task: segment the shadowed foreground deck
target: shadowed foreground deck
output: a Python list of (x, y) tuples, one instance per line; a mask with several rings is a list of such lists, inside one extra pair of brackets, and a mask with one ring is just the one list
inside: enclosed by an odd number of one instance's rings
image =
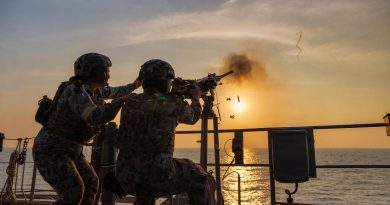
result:
[[(34, 196), (34, 202), (29, 202), (28, 195), (26, 200), (23, 195), (17, 195), (17, 202), (11, 202), (10, 205), (45, 205), (52, 204), (55, 200), (57, 197), (56, 195), (48, 194), (40, 194)], [(172, 201), (172, 204), (183, 205), (187, 205), (189, 204), (186, 195), (179, 195), (177, 199), (176, 196), (172, 198), (168, 197), (160, 198), (156, 201), (156, 205), (169, 205)], [(115, 204), (133, 204), (135, 200), (135, 197), (131, 196), (129, 196), (125, 198), (121, 198), (117, 199)], [(178, 202), (176, 201), (178, 198)]]

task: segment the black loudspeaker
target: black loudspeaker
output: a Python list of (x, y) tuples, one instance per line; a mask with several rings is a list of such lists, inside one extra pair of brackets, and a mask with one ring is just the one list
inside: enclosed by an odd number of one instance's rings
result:
[(274, 172), (274, 177), (276, 181), (283, 183), (299, 183), (308, 181), (310, 176), (312, 177), (316, 177), (315, 161), (314, 148), (314, 140), (313, 133), (312, 129), (295, 129), (291, 130), (283, 129), (276, 129), (271, 131), (270, 129), (269, 134), (271, 142), (273, 168)]

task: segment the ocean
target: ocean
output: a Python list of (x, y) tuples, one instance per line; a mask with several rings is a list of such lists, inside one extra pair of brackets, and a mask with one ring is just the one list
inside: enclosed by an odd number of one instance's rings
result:
[[(342, 169), (331, 169), (317, 168), (317, 178), (312, 178), (307, 182), (299, 184), (299, 188), (297, 194), (293, 195), (294, 201), (298, 203), (321, 204), (390, 204), (390, 169), (360, 169), (356, 168)], [(371, 165), (380, 164), (385, 164), (390, 165), (390, 149), (316, 149), (316, 156), (317, 165), (342, 165), (365, 164)], [(228, 172), (237, 171), (241, 177), (241, 201), (243, 205), (265, 205), (270, 204), (269, 177), (268, 167), (231, 167)], [(238, 183), (237, 174), (233, 173), (226, 177), (222, 185), (225, 204), (230, 205), (238, 204), (237, 199), (237, 187)], [(268, 154), (267, 149), (244, 149), (244, 162), (249, 164), (256, 163), (268, 164)], [(7, 177), (6, 169), (10, 155), (13, 149), (9, 148), (5, 148), (0, 154), (0, 188), (2, 188)], [(176, 148), (174, 156), (178, 158), (188, 158), (199, 163), (199, 149), (185, 148)], [(28, 151), (23, 190), (30, 190), (33, 164), (32, 163), (31, 148)], [(280, 202), (286, 202), (287, 195), (285, 193), (284, 189), (294, 190), (294, 184), (286, 184), (276, 183), (276, 200)], [(52, 188), (38, 175), (36, 183), (36, 189), (38, 193)], [(221, 163), (231, 163), (233, 153), (226, 153), (221, 148)], [(213, 150), (209, 150), (209, 163), (213, 163)], [(86, 157), (90, 157), (90, 147), (84, 150)], [(21, 177), (18, 178), (18, 188), (21, 189)], [(225, 171), (227, 167), (221, 167), (221, 177)], [(22, 166), (19, 166), (19, 173), (22, 173)]]

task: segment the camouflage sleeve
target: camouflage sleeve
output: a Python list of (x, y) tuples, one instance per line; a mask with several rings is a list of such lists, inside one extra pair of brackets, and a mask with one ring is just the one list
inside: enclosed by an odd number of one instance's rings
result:
[(114, 87), (106, 86), (100, 89), (99, 90), (101, 94), (101, 96), (105, 99), (109, 99), (118, 98), (131, 93), (135, 88), (133, 83), (123, 86)]
[(88, 123), (93, 124), (100, 124), (108, 122), (115, 118), (116, 115), (120, 109), (123, 104), (123, 100), (118, 99), (106, 104), (102, 105), (96, 105), (91, 98), (91, 96), (83, 89), (81, 89), (81, 92), (72, 92), (68, 99), (68, 102), (71, 109), (84, 120)]
[(182, 103), (184, 104), (183, 105), (179, 118), (179, 123), (191, 124), (192, 125), (196, 123), (200, 118), (202, 109), (199, 100), (193, 100), (190, 106), (187, 102)]
[(90, 122), (95, 124), (99, 124), (106, 123), (114, 119), (117, 114), (123, 105), (124, 103), (125, 102), (121, 99), (115, 99), (110, 103), (98, 106), (92, 113), (90, 117)]

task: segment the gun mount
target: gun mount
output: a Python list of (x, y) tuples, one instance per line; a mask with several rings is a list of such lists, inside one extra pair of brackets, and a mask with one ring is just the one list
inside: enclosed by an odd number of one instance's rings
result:
[(199, 87), (201, 91), (202, 98), (207, 95), (210, 91), (214, 90), (219, 84), (219, 81), (223, 78), (233, 73), (233, 71), (229, 71), (221, 75), (217, 75), (214, 73), (209, 74), (205, 77), (200, 79), (194, 80), (186, 80), (179, 77), (174, 79), (172, 83), (172, 87), (171, 92), (172, 94), (176, 94), (183, 95), (186, 99), (191, 98), (190, 90), (194, 88), (195, 85), (199, 86)]

